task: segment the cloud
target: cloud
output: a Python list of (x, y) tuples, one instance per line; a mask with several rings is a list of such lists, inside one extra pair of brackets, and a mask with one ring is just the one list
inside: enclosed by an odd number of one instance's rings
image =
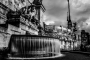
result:
[(67, 9), (67, 1), (65, 0), (42, 0), (45, 2), (43, 2), (45, 6), (46, 10), (45, 16), (46, 15), (48, 19), (46, 20), (50, 20), (48, 21), (53, 20), (55, 23), (55, 25), (62, 25), (66, 26), (66, 24), (64, 24), (67, 20), (66, 21)]
[(90, 2), (89, 4), (90, 0), (72, 0), (71, 5), (71, 12), (72, 20), (77, 22), (78, 23), (79, 29), (83, 29), (89, 32), (90, 30), (89, 26), (90, 28)]
[[(43, 3), (46, 9), (45, 15), (46, 15), (48, 19), (47, 18), (47, 22), (49, 20), (50, 21), (54, 21), (55, 23), (53, 24), (58, 25), (62, 25), (66, 27), (67, 25), (67, 6), (68, 8), (67, 4), (67, 0), (43, 0), (44, 2)], [(71, 14), (71, 19), (73, 22), (77, 22), (78, 24), (79, 27), (80, 25), (80, 29), (84, 29), (83, 28), (86, 30), (89, 30), (89, 27), (88, 29), (89, 25), (87, 25), (86, 21), (87, 23), (90, 19), (89, 16), (90, 18), (90, 2), (89, 4), (90, 0), (70, 0), (70, 4)], [(85, 28), (83, 27), (87, 26), (87, 28)]]
[(46, 21), (46, 25), (52, 25), (50, 24), (54, 25), (55, 22), (53, 21)]
[(83, 24), (82, 30), (83, 29), (84, 29), (89, 32), (90, 32), (90, 16)]

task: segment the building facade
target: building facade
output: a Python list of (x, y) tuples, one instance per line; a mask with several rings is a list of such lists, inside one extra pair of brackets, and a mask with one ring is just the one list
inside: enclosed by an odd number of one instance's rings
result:
[(89, 37), (89, 33), (84, 30), (81, 30), (81, 50), (85, 51), (87, 45), (89, 45), (89, 40), (90, 42)]
[[(42, 4), (42, 0), (33, 0), (32, 3), (33, 4), (28, 3), (28, 5), (24, 6), (21, 8), (20, 9), (14, 8), (16, 10), (13, 10), (13, 8), (9, 8), (11, 7), (5, 5), (4, 3), (0, 3), (0, 42), (1, 40), (0, 44), (1, 43), (0, 47), (3, 48), (3, 47), (7, 47), (9, 40), (10, 36), (13, 34), (17, 34), (21, 35), (19, 34), (30, 35), (39, 35), (40, 28), (39, 30), (38, 26), (39, 28), (41, 26), (41, 22), (39, 21), (43, 20), (41, 18), (41, 12), (39, 11), (43, 10), (43, 12), (45, 8), (44, 7)], [(30, 0), (26, 1), (27, 0), (23, 1), (23, 3), (26, 2), (24, 3), (30, 2), (32, 2)], [(1, 1), (0, 2), (5, 2), (3, 0)], [(7, 1), (9, 0), (4, 0)], [(11, 1), (13, 4), (12, 0)]]
[(7, 40), (6, 40), (8, 35), (11, 35), (7, 32), (8, 26), (8, 24), (6, 24), (7, 17), (6, 16), (7, 13), (9, 8), (4, 5), (1, 3), (0, 4), (0, 48), (2, 48), (2, 46), (6, 46), (6, 44)]

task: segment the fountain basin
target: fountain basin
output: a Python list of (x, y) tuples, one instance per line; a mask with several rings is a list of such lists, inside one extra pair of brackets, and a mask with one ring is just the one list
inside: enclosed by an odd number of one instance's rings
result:
[(50, 59), (48, 60), (52, 59), (51, 60), (55, 59), (53, 60), (66, 56), (62, 54), (57, 54), (54, 56), (42, 57), (27, 57), (29, 58), (23, 57), (10, 57), (5, 59), (8, 60), (47, 60)]
[(14, 58), (19, 59), (40, 59), (51, 58), (59, 56), (59, 57), (63, 55), (61, 54), (60, 49), (60, 43), (59, 39), (51, 37), (46, 36), (42, 36), (30, 35), (12, 35), (10, 39), (9, 46), (8, 45), (9, 49), (9, 52), (7, 60), (8, 59), (16, 59)]

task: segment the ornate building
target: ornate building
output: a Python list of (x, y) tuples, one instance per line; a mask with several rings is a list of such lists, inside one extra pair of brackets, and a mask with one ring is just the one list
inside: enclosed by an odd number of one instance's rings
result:
[(8, 26), (8, 24), (6, 22), (7, 18), (6, 15), (9, 9), (9, 8), (4, 5), (0, 2), (0, 48), (2, 48), (2, 46), (6, 46), (6, 43), (4, 43), (8, 41), (6, 40), (8, 35), (11, 35), (7, 32)]
[[(0, 4), (0, 9), (1, 7), (0, 11), (0, 15), (1, 13), (0, 18), (0, 36), (1, 42), (2, 44), (0, 46), (2, 47), (6, 47), (7, 46), (7, 42), (9, 41), (9, 37), (13, 34), (20, 34), (18, 35), (23, 34), (29, 35), (27, 34), (32, 35), (38, 35), (40, 34), (38, 33), (43, 34), (39, 31), (43, 30), (43, 27), (41, 23), (42, 17), (41, 16), (44, 11), (45, 13), (45, 9), (42, 3), (42, 0), (33, 0), (31, 4), (31, 0), (27, 0), (26, 2), (26, 0), (21, 3), (23, 3), (28, 2), (28, 5), (24, 6), (21, 8), (20, 9), (14, 8), (15, 9), (14, 11), (12, 7), (11, 9), (8, 5), (6, 6), (5, 4), (1, 3)], [(10, 2), (11, 1), (13, 3), (12, 1), (15, 1), (13, 0), (5, 0), (5, 1), (9, 1)], [(6, 40), (7, 40), (7, 41), (3, 41)], [(2, 1), (4, 2), (3, 0)]]

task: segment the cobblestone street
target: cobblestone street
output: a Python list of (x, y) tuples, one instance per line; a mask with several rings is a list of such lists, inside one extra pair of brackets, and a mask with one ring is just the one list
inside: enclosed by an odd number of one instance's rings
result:
[[(57, 60), (90, 60), (90, 56), (88, 56), (81, 54), (75, 53), (63, 52), (64, 55), (66, 55), (60, 58), (57, 58)], [(55, 60), (56, 60), (56, 59), (55, 58)]]

